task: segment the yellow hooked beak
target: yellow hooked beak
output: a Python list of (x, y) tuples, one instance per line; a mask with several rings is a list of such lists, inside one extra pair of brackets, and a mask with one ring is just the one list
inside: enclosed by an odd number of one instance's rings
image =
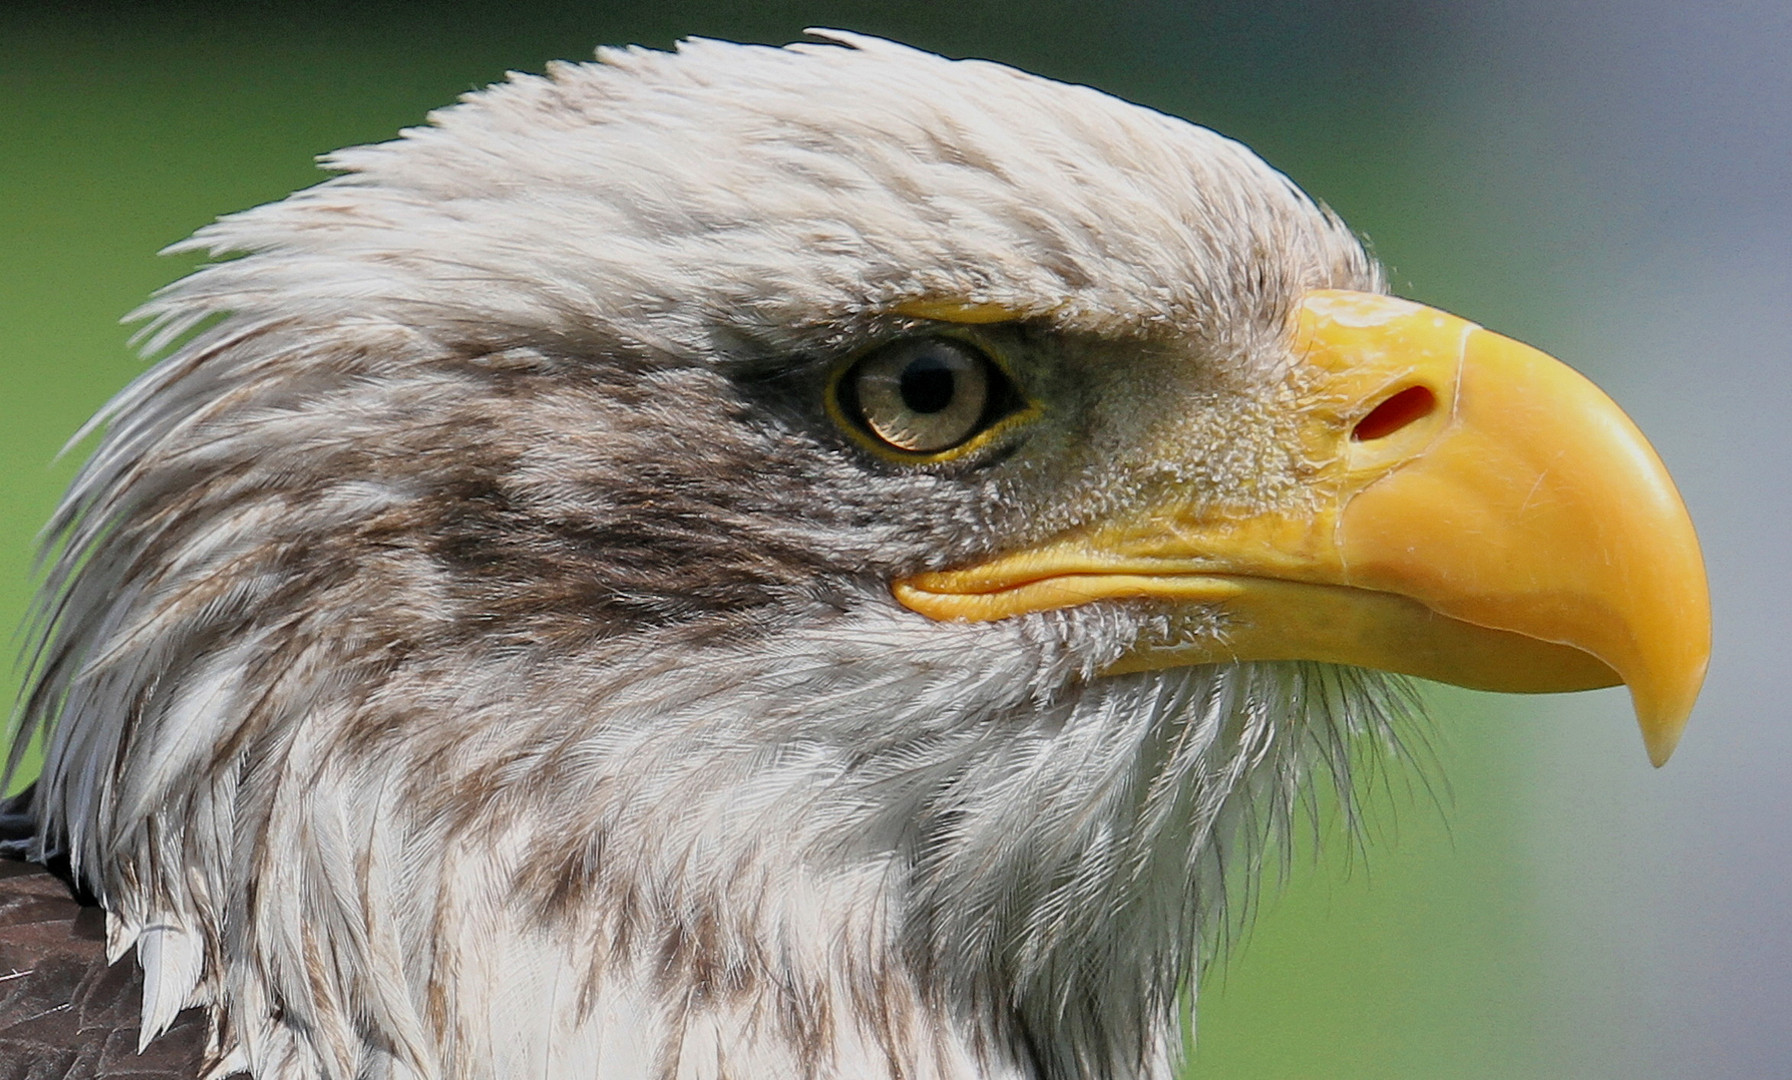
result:
[(1309, 659), (1378, 668), (1480, 689), (1538, 693), (1628, 684), (1650, 758), (1660, 766), (1677, 743), (1704, 677), (1710, 646), (1709, 601), (1702, 559), (1690, 519), (1666, 470), (1639, 431), (1614, 403), (1580, 374), (1538, 351), (1443, 312), (1386, 296), (1330, 290), (1310, 293), (1299, 306), (1295, 344), (1304, 452), (1317, 468), (1300, 510), (1244, 515), (1206, 509), (1193, 493), (1177, 494), (1139, 512), (1090, 524), (1035, 547), (961, 569), (920, 574), (893, 586), (900, 603), (935, 619), (989, 620), (1105, 599), (1144, 598), (1201, 605), (1217, 611), (1225, 631), (1217, 639), (1171, 645), (1141, 642), (1111, 672), (1237, 660)]

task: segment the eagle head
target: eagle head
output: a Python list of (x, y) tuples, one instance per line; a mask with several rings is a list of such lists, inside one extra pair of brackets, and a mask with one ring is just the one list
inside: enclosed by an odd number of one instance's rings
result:
[(1516, 691), (1630, 684), (1652, 756), (1666, 757), (1696, 694), (1710, 631), (1698, 548), (1674, 488), (1642, 437), (1598, 390), (1550, 358), (1452, 316), (1387, 296), (1379, 269), (1340, 221), (1235, 141), (1091, 90), (849, 34), (781, 49), (692, 41), (672, 53), (621, 49), (471, 94), (393, 141), (331, 154), (333, 180), (209, 226), (175, 249), (217, 257), (141, 309), (154, 366), (101, 413), (99, 444), (56, 516), (27, 723), (47, 734), (38, 827), (107, 909), (110, 955), (142, 963), (145, 1042), (189, 1006), (210, 1016), (212, 1072), (279, 1080), (550, 1077), (1162, 1078), (1173, 1065), (1178, 1007), (1238, 867), (1315, 782), (1349, 789), (1353, 761), (1398, 749), (1416, 704), (1403, 674)]

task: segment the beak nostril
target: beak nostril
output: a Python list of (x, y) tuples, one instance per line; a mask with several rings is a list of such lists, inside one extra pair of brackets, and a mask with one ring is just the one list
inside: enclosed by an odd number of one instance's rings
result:
[(1369, 441), (1384, 438), (1431, 414), (1437, 404), (1437, 397), (1430, 388), (1422, 385), (1414, 385), (1400, 391), (1383, 401), (1358, 422), (1352, 433), (1353, 441)]

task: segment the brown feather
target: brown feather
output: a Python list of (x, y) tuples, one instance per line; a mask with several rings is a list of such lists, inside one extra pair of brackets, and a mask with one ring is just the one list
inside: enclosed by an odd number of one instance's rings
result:
[(78, 904), (67, 885), (40, 865), (0, 858), (0, 1080), (196, 1080), (205, 1066), (206, 1022), (200, 1009), (183, 1012), (168, 1033), (137, 1054), (142, 975), (133, 959), (108, 966), (105, 956), (105, 917), (101, 908)]

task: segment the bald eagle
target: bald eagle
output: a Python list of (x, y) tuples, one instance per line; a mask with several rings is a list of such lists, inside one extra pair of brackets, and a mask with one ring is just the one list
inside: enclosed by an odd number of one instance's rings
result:
[(11, 1075), (367, 1080), (1168, 1077), (1179, 1045), (1180, 1003), (1236, 868), (1312, 784), (1349, 786), (1353, 761), (1399, 751), (1412, 675), (1517, 692), (1629, 684), (1653, 759), (1672, 749), (1701, 681), (1710, 632), (1702, 566), (1686, 511), (1650, 447), (1606, 397), (1557, 361), (1459, 318), (1388, 296), (1380, 270), (1338, 219), (1235, 141), (1091, 90), (845, 33), (783, 48), (687, 41), (675, 53), (622, 49), (470, 94), (392, 142), (332, 154), (333, 180), (210, 225), (176, 248), (216, 257), (140, 309), (153, 366), (94, 420), (101, 439), (54, 519), (21, 736), (45, 739), (43, 775), (11, 816), (28, 857), (58, 868), (92, 906), (24, 862), (0, 878), (0, 1041)]

